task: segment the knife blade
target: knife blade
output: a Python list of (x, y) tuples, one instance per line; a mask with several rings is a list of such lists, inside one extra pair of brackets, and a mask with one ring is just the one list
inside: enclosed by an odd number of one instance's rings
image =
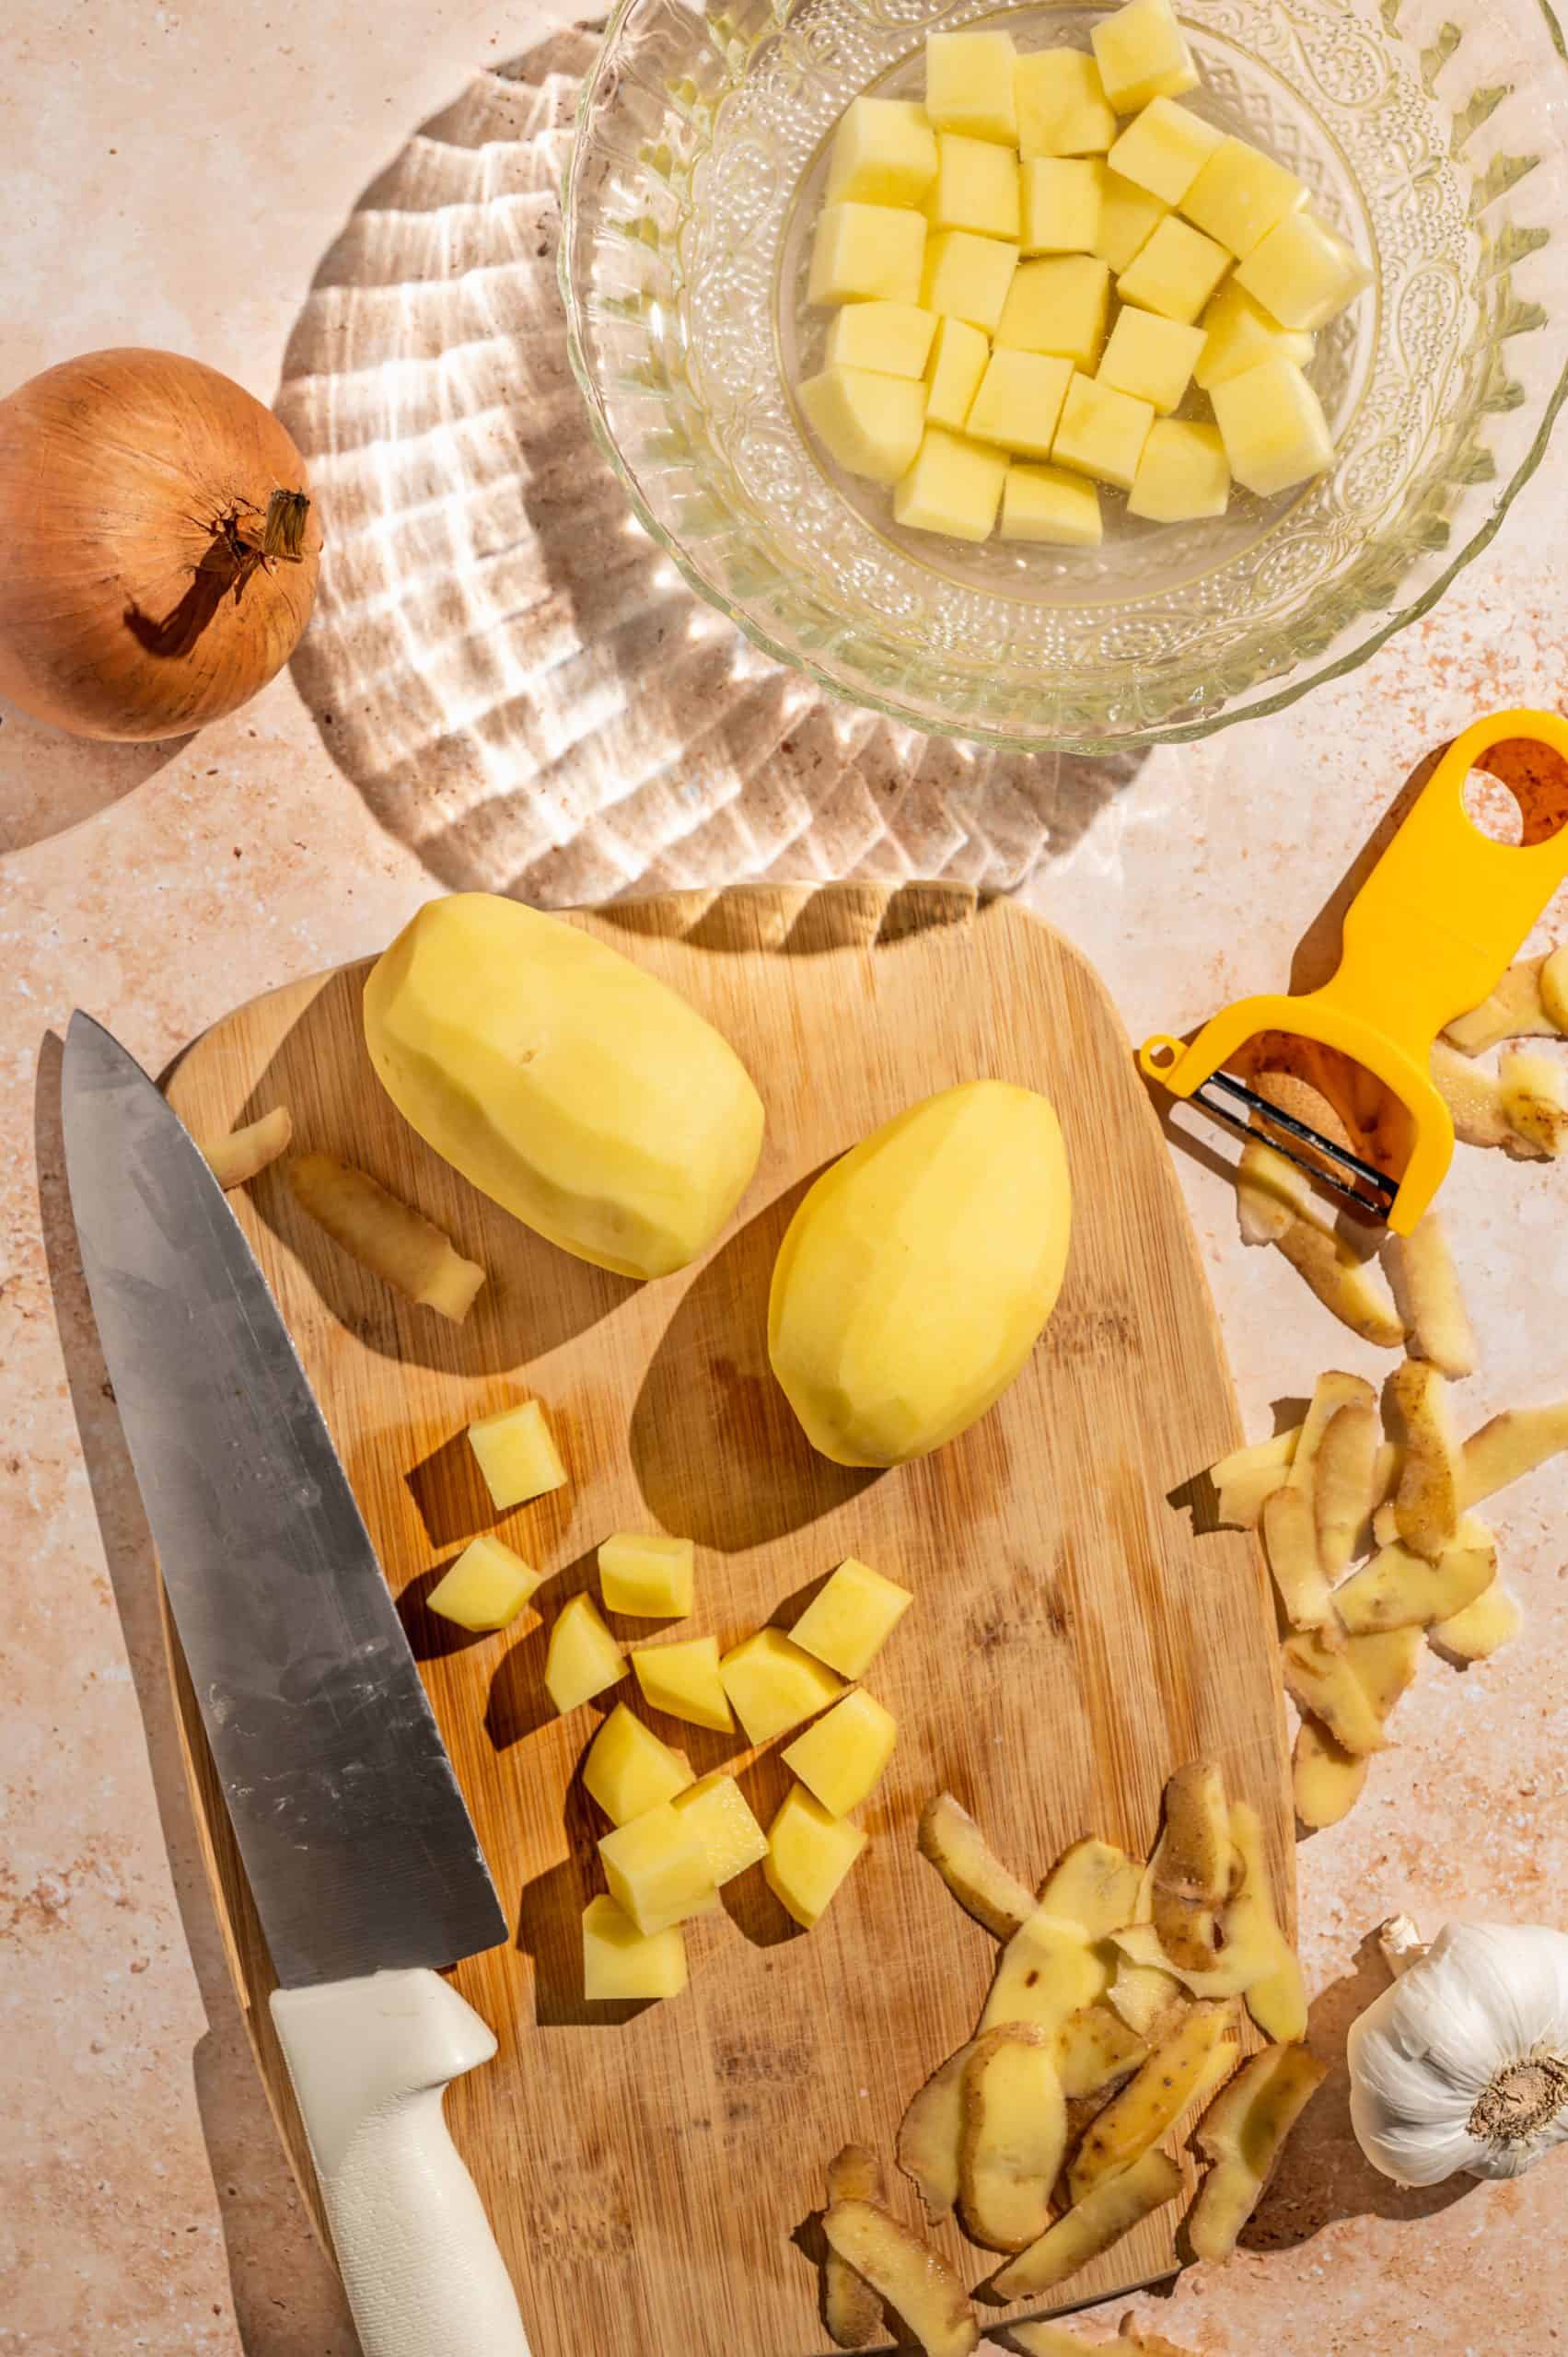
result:
[(371, 1541), (274, 1299), (205, 1158), (153, 1083), (104, 1028), (78, 1011), (68, 1028), (62, 1077), (65, 1163), (87, 1284), (177, 1629), (280, 1988), (272, 1998), (366, 2357), (528, 2357), (515, 2298), (476, 2192), (440, 2120), (444, 2084), (495, 2052), (494, 2035), (434, 1970), (506, 1939), (506, 1922)]

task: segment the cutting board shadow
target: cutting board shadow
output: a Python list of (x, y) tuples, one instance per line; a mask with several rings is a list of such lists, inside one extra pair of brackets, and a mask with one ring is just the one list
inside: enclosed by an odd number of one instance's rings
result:
[[(770, 1120), (761, 1167), (730, 1230), (693, 1269), (643, 1287), (549, 1248), (474, 1192), (404, 1127), (372, 1079), (359, 1026), (363, 966), (290, 987), (238, 1011), (187, 1051), (168, 1094), (198, 1136), (286, 1101), (300, 1145), (346, 1155), (428, 1213), (492, 1273), (464, 1329), (399, 1303), (308, 1226), (276, 1169), (233, 1200), (298, 1345), (386, 1569), (514, 1930), (510, 1944), (458, 1967), (456, 1983), (498, 2032), (498, 2059), (452, 2089), (447, 2110), (514, 2269), (536, 2357), (637, 2350), (668, 2357), (804, 2357), (826, 2347), (812, 2235), (825, 2159), (854, 2137), (891, 2161), (898, 2122), (912, 2091), (971, 2032), (995, 1952), (915, 1852), (916, 1817), (930, 1793), (950, 1787), (1029, 1878), (1087, 1830), (1147, 1850), (1173, 1767), (1209, 1755), (1262, 1811), (1283, 1912), (1292, 1921), (1292, 1852), (1272, 1604), (1249, 1534), (1195, 1535), (1171, 1496), (1241, 1436), (1212, 1306), (1165, 1144), (1104, 987), (1068, 944), (1014, 907), (934, 887), (897, 894), (853, 886), (678, 897), (571, 917), (682, 991), (730, 1038), (762, 1088)], [(697, 1632), (731, 1643), (764, 1621), (789, 1622), (815, 1585), (852, 1551), (913, 1588), (917, 1601), (866, 1681), (899, 1719), (899, 1749), (864, 1818), (872, 1844), (816, 1933), (799, 1933), (752, 1869), (690, 1933), (691, 1990), (661, 2007), (589, 2008), (581, 1999), (580, 1911), (597, 1889), (597, 1817), (579, 1776), (600, 1709), (555, 1718), (541, 1688), (547, 1627), (566, 1596), (591, 1584), (594, 1546), (612, 1528), (660, 1526), (698, 1540)], [(766, 1367), (764, 1302), (777, 1241), (809, 1178), (888, 1115), (939, 1086), (986, 1074), (1043, 1088), (1062, 1115), (1076, 1199), (1069, 1274), (1042, 1344), (995, 1411), (925, 1462), (875, 1476), (831, 1467), (807, 1447)], [(175, 1643), (175, 1685), (213, 1890), (278, 2126), (318, 2220), (319, 2206), (265, 2003), (273, 1977)], [(468, 1642), (425, 1608), (434, 1578), (475, 1531), (494, 1527), (549, 1576), (531, 1612), (502, 1636)], [(471, 1418), (524, 1393), (544, 1401), (572, 1478), (562, 1492), (496, 1517), (461, 1438)], [(1071, 2307), (1157, 2278), (1177, 2265), (1174, 2207), (1063, 2288)], [(661, 1721), (700, 1773), (727, 1765), (765, 1819), (787, 1781), (776, 1755)], [(970, 2283), (994, 2265), (947, 2224), (935, 2236)]]

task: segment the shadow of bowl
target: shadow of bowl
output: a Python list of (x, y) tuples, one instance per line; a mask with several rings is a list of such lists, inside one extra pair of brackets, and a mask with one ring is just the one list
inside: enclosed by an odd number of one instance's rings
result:
[(569, 29), (475, 78), (455, 102), (424, 123), (363, 194), (320, 265), (288, 342), (276, 408), (306, 459), (326, 520), (327, 542), (315, 618), (294, 659), (294, 678), (329, 750), (382, 824), (449, 888), (501, 890), (552, 907), (734, 881), (932, 876), (1006, 889), (1071, 845), (1139, 768), (1139, 751), (1098, 761), (1002, 754), (929, 737), (829, 699), (806, 678), (774, 666), (693, 593), (633, 517), (571, 375), (556, 274), (561, 188), (579, 85), (598, 48), (591, 32)]

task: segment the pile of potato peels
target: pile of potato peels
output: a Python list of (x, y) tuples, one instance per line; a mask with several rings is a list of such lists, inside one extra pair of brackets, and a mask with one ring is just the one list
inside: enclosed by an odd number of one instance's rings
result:
[[(934, 2223), (955, 2215), (971, 2242), (1005, 2257), (980, 2291), (997, 2304), (1051, 2293), (1183, 2189), (1181, 2166), (1163, 2146), (1191, 2131), (1208, 2166), (1185, 2225), (1198, 2258), (1227, 2258), (1257, 2203), (1291, 2128), (1326, 2073), (1303, 2045), (1307, 2010), (1299, 1965), (1273, 1911), (1257, 1811), (1227, 1798), (1219, 1768), (1202, 1761), (1182, 1769), (1167, 1784), (1163, 1831), (1147, 1864), (1096, 1838), (1074, 1843), (1034, 1894), (994, 1855), (980, 1829), (949, 1794), (937, 1794), (923, 1812), (919, 1845), (959, 1903), (1004, 1945), (974, 2036), (913, 2095), (899, 2132), (897, 2157)], [(884, 2304), (933, 2357), (966, 2357), (980, 2335), (973, 2305), (948, 2262), (887, 2206), (878, 2163), (864, 2147), (845, 2147), (828, 2169), (826, 2319), (836, 2342), (852, 2349), (881, 2336)], [(1243, 2063), (1241, 2003), (1271, 2043)]]

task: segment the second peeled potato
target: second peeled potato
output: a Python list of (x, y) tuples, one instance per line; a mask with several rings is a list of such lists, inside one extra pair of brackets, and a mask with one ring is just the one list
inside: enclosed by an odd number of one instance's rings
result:
[(769, 1343), (772, 1369), (813, 1446), (838, 1464), (889, 1467), (926, 1454), (957, 1436), (988, 1410), (1020, 1372), (1053, 1308), (1065, 1271), (1071, 1225), (1071, 1187), (1058, 1116), (1043, 1095), (1012, 1084), (985, 1080), (958, 1085), (917, 1103), (883, 1125), (822, 1174), (797, 1209), (780, 1248), (772, 1283)]

